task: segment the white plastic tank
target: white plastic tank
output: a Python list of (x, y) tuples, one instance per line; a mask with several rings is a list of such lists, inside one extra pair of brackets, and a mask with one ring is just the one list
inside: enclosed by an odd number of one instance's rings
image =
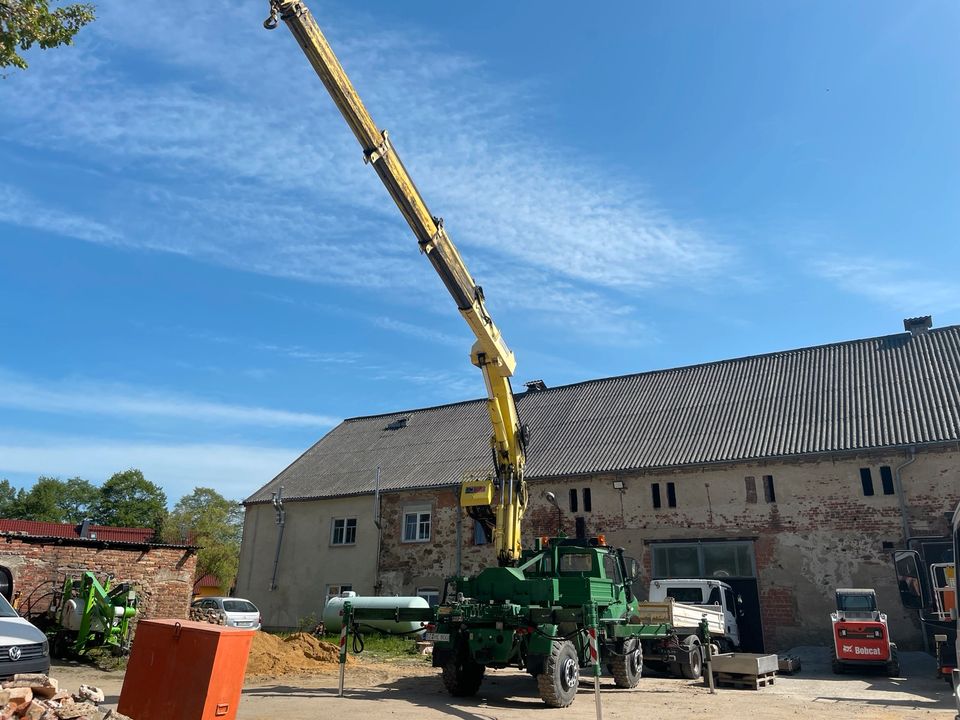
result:
[[(428, 601), (421, 597), (403, 597), (357, 596), (355, 592), (347, 591), (329, 599), (323, 610), (322, 619), (327, 632), (340, 632), (342, 625), (342, 616), (343, 606), (346, 601), (351, 602), (353, 608), (380, 608), (384, 609), (405, 608), (430, 608)], [(361, 632), (368, 631), (372, 628), (386, 632), (399, 633), (413, 632), (424, 629), (425, 623), (417, 622), (396, 622), (392, 620), (364, 620), (360, 622)]]

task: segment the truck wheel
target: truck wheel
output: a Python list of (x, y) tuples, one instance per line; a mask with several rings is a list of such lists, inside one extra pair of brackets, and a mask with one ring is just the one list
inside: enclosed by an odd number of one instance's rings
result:
[(475, 695), (481, 684), (485, 670), (485, 666), (476, 663), (463, 652), (455, 652), (443, 667), (442, 672), (442, 681), (448, 692), (455, 697), (466, 697)]
[(613, 660), (609, 666), (617, 688), (633, 688), (637, 686), (642, 676), (643, 664), (642, 650), (639, 646), (623, 655), (613, 655)]
[(900, 676), (901, 670), (898, 651), (896, 644), (890, 643), (890, 658), (887, 663), (886, 668), (887, 676), (894, 677)]
[(699, 680), (702, 676), (703, 664), (701, 650), (699, 644), (690, 645), (689, 652), (689, 662), (681, 664), (681, 671), (684, 678), (692, 680)]
[(538, 688), (541, 697), (545, 704), (552, 707), (568, 707), (575, 698), (579, 685), (579, 658), (573, 644), (568, 641), (553, 641), (550, 654), (545, 658), (544, 667), (544, 672), (537, 677)]

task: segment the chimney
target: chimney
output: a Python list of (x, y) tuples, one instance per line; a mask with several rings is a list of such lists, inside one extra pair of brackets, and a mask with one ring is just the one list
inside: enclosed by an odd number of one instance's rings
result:
[(529, 392), (538, 392), (543, 391), (547, 389), (547, 387), (543, 380), (538, 379), (523, 383)]
[(903, 320), (904, 329), (909, 332), (913, 337), (927, 332), (932, 326), (932, 316), (928, 315), (912, 318), (907, 318)]
[(92, 523), (91, 519), (88, 518), (83, 520), (79, 530), (79, 537), (84, 538), (88, 538), (90, 535), (90, 527)]

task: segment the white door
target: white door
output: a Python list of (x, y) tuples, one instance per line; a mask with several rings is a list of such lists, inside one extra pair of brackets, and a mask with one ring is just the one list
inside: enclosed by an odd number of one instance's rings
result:
[(735, 647), (739, 648), (740, 644), (740, 636), (738, 624), (738, 612), (739, 608), (734, 594), (730, 588), (723, 588), (724, 604), (724, 610), (726, 630), (726, 634), (729, 640)]

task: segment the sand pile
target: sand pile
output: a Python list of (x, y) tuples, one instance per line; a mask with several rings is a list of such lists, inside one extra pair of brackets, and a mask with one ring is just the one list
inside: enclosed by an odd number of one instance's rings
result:
[(246, 671), (247, 675), (279, 675), (288, 673), (328, 671), (335, 668), (339, 661), (339, 648), (334, 644), (320, 640), (309, 634), (299, 633), (283, 638), (263, 632), (257, 632), (254, 637), (250, 652)]

